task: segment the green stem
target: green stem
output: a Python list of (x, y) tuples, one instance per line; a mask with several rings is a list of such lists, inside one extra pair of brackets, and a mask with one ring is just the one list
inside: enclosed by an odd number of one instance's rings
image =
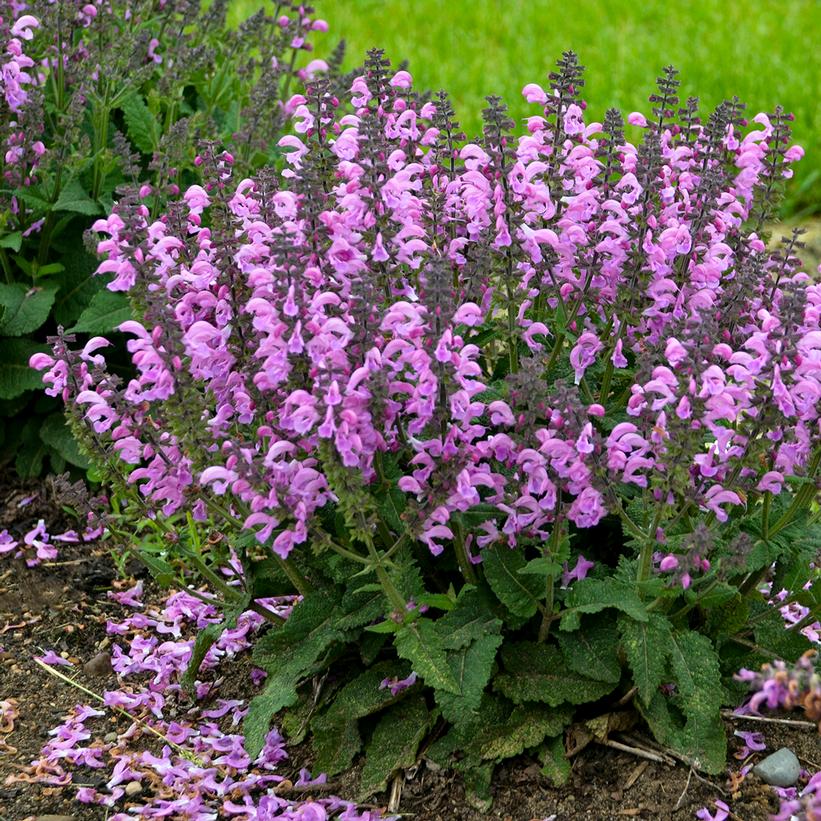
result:
[(508, 307), (507, 305), (508, 326), (508, 352), (510, 373), (515, 374), (518, 370), (518, 342), (516, 334), (516, 311), (510, 283), (508, 281), (507, 285)]
[[(546, 577), (545, 602), (545, 608), (543, 612), (538, 637), (538, 642), (543, 644), (547, 640), (553, 618), (554, 605), (555, 601), (555, 577), (551, 574)], [(561, 519), (558, 514), (554, 525), (547, 551), (547, 557), (552, 558), (556, 557), (561, 537), (562, 525)]]
[(565, 339), (565, 331), (560, 331), (557, 335), (551, 354), (545, 369), (545, 376), (547, 376), (555, 365), (563, 347)]
[(304, 597), (310, 594), (313, 588), (306, 578), (295, 565), (291, 559), (284, 559), (274, 553), (278, 563), (299, 594)]
[[(383, 591), (390, 602), (394, 610), (404, 615), (406, 612), (406, 601), (400, 592), (393, 583), (383, 565), (382, 558), (376, 550), (371, 538), (365, 539), (367, 549), (372, 561), (378, 579)], [(367, 534), (368, 530), (364, 517), (360, 514), (363, 533)]]
[(462, 528), (461, 523), (455, 519), (453, 521), (454, 543), (455, 551), (460, 570), (465, 581), (469, 584), (476, 585), (478, 582), (477, 576), (468, 556), (465, 544), (464, 534)]
[(766, 542), (769, 538), (769, 519), (772, 496), (771, 492), (767, 490), (764, 495), (762, 506), (761, 527), (762, 537)]

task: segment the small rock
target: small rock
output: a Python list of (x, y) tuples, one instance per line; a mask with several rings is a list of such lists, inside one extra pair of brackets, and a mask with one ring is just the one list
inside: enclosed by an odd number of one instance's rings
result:
[(93, 676), (107, 676), (113, 672), (110, 653), (105, 652), (101, 652), (83, 665), (83, 669), (86, 674)]
[(110, 732), (104, 736), (104, 743), (112, 743), (116, 742), (118, 738), (118, 734), (115, 732)]
[(801, 768), (798, 758), (789, 748), (782, 748), (764, 759), (754, 767), (753, 772), (766, 783), (772, 786), (787, 787), (794, 785), (799, 777)]
[(132, 797), (138, 795), (142, 792), (142, 788), (141, 784), (137, 781), (133, 781), (128, 783), (125, 787), (125, 792), (127, 796)]

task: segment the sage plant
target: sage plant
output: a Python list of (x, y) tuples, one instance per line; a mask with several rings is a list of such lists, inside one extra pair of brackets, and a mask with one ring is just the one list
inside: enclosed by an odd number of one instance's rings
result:
[[(208, 533), (232, 533), (230, 548), (247, 572), (246, 596), (272, 557), (303, 600), (291, 619), (319, 619), (297, 662), (286, 646), (291, 624), (275, 628), (261, 657), (273, 674), (249, 721), (295, 704), (299, 687), (338, 646), (373, 633), (392, 636), (396, 653), (410, 664), (378, 678), (410, 684), (381, 690), (385, 698), (401, 699), (422, 686), (434, 688), (438, 716), (454, 726), (440, 750), (463, 752), (462, 765), (478, 785), (494, 762), (556, 736), (578, 703), (637, 688), (636, 701), (657, 737), (706, 770), (723, 768), (722, 671), (773, 617), (757, 587), (770, 575), (790, 576), (796, 593), (810, 576), (806, 539), (817, 489), (821, 379), (821, 288), (800, 268), (800, 235), (769, 251), (763, 233), (802, 149), (789, 143), (789, 115), (780, 109), (747, 120), (737, 99), (701, 116), (696, 99), (679, 102), (677, 72), (665, 68), (647, 114), (608, 111), (602, 122), (586, 122), (582, 70), (574, 53), (564, 53), (545, 88), (529, 83), (522, 92), (535, 109), (519, 134), (500, 99), (489, 96), (481, 137), (465, 142), (446, 96), (417, 95), (407, 70), (394, 71), (376, 50), (343, 101), (321, 77), (287, 103), (295, 132), (279, 140), (287, 163), (235, 180), (235, 156), (205, 144), (197, 159), (205, 178), (156, 215), (146, 189), (132, 191), (95, 225), (109, 290), (127, 292), (139, 319), (122, 323), (137, 376), (124, 383), (106, 370), (104, 337), (77, 347), (69, 334), (56, 337), (53, 352), (32, 357), (51, 395), (61, 397), (86, 448), (137, 514), (173, 529), (182, 513)], [(722, 606), (747, 598), (755, 618), (729, 621)], [(217, 582), (220, 556), (199, 551), (196, 566)], [(375, 592), (380, 605), (354, 613), (352, 601)], [(323, 595), (341, 608), (319, 620)], [(477, 635), (466, 626), (475, 617), (485, 625)], [(618, 610), (618, 624), (596, 613)], [(548, 672), (565, 669), (564, 685)]]
[[(308, 5), (278, 2), (276, 15), (259, 12), (233, 30), (226, 25), (227, 2), (132, 0), (85, 2), (81, 0), (1, 0), (0, 17), (0, 264), (4, 278), (0, 286), (0, 455), (24, 478), (42, 473), (46, 457), (57, 474), (67, 466), (88, 468), (66, 428), (58, 403), (39, 396), (36, 413), (29, 403), (40, 382), (25, 364), (59, 325), (86, 333), (109, 333), (129, 315), (128, 303), (122, 295), (105, 292), (102, 281), (93, 277), (96, 259), (83, 245), (83, 235), (97, 217), (110, 212), (120, 185), (140, 183), (151, 187), (150, 208), (159, 214), (166, 200), (199, 178), (195, 160), (197, 142), (205, 138), (230, 147), (246, 174), (275, 159), (288, 114), (285, 103), (306, 79), (321, 71), (338, 81), (339, 51), (330, 63), (306, 57), (316, 34), (328, 28)], [(2, 433), (9, 418), (9, 436)]]

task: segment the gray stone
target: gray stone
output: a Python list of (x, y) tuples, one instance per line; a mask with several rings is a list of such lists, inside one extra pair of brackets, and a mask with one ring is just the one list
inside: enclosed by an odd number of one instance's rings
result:
[(787, 787), (794, 785), (799, 777), (801, 768), (798, 758), (789, 748), (781, 748), (761, 761), (753, 770), (754, 774), (771, 786)]
[(125, 787), (125, 792), (127, 796), (132, 797), (136, 796), (142, 792), (142, 787), (139, 781), (133, 781), (128, 783)]
[(104, 743), (115, 743), (118, 739), (118, 734), (115, 732), (111, 732), (106, 734), (104, 738)]

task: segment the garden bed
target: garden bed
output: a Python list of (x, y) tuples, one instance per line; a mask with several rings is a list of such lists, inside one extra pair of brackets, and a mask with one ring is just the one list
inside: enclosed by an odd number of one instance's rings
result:
[[(106, 622), (123, 620), (129, 609), (106, 596), (113, 587), (124, 589), (123, 579), (118, 581), (107, 545), (65, 545), (56, 561), (29, 568), (20, 560), (3, 559), (0, 568), (0, 663), (2, 667), (0, 699), (16, 698), (19, 714), (0, 762), (0, 819), (14, 821), (50, 814), (91, 821), (106, 819), (107, 809), (76, 803), (78, 785), (102, 787), (111, 776), (110, 769), (76, 769), (73, 783), (62, 788), (25, 780), (53, 728), (59, 725), (74, 705), (89, 700), (74, 688), (40, 668), (33, 659), (51, 649), (74, 664), (74, 669), (60, 667), (94, 692), (117, 688), (117, 676), (83, 669), (86, 664), (108, 654), (120, 638), (106, 634)], [(694, 818), (694, 812), (732, 789), (724, 778), (705, 780), (690, 775), (688, 768), (649, 761), (594, 743), (574, 757), (570, 783), (562, 789), (551, 788), (535, 760), (521, 756), (500, 767), (495, 780), (493, 808), (486, 812), (469, 808), (461, 777), (422, 763), (406, 774), (399, 805), (401, 815), (422, 821), (474, 821), (489, 818), (529, 821), (554, 815), (562, 821), (577, 819)], [(0, 526), (15, 530), (28, 528), (33, 517), (48, 516), (56, 509), (45, 486), (3, 487)], [(819, 737), (807, 729), (775, 724), (756, 725), (728, 720), (726, 729), (763, 729), (769, 751), (785, 746), (795, 751), (805, 768), (819, 770)], [(738, 787), (732, 803), (735, 818), (751, 821), (766, 818), (778, 809), (778, 800), (771, 789), (750, 774)], [(248, 654), (238, 657), (232, 676), (219, 687), (221, 699), (250, 699), (257, 691), (249, 674), (252, 668)], [(295, 782), (302, 767), (311, 768), (311, 749), (305, 744), (291, 748), (278, 772)], [(356, 796), (359, 768), (355, 767), (314, 792), (321, 797), (333, 792), (351, 800)], [(146, 610), (160, 609), (169, 593), (152, 584), (136, 562), (127, 568), (144, 582)], [(122, 731), (129, 723), (113, 713), (101, 720)], [(132, 742), (139, 748), (157, 749), (157, 739), (141, 737)], [(390, 796), (382, 793), (372, 806), (385, 809)], [(134, 802), (148, 803), (152, 795), (143, 790)], [(737, 772), (742, 763), (730, 758), (728, 768)], [(62, 523), (51, 518), (47, 520), (55, 532)], [(633, 732), (648, 738), (640, 728)], [(19, 502), (34, 499), (22, 508)]]

